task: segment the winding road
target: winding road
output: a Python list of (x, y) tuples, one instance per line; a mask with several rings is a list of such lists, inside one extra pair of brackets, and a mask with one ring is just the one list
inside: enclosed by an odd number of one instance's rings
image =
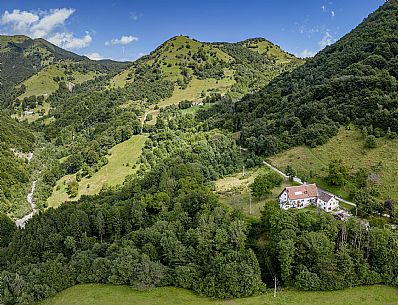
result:
[(33, 197), (36, 186), (37, 181), (36, 180), (32, 182), (32, 185), (30, 193), (27, 196), (27, 200), (30, 205), (32, 209), (32, 211), (28, 214), (23, 217), (23, 218), (16, 220), (16, 226), (20, 228), (24, 228), (26, 224), (33, 216), (33, 215), (37, 213), (36, 205), (34, 202)]

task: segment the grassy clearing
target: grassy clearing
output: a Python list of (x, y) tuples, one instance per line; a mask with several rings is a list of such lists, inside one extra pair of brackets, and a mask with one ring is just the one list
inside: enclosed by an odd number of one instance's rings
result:
[(187, 114), (191, 113), (189, 114), (195, 114), (198, 110), (203, 109), (208, 109), (213, 105), (211, 104), (205, 104), (203, 105), (193, 106), (189, 108), (182, 110), (183, 113)]
[[(284, 181), (281, 186), (273, 189), (271, 194), (265, 197), (258, 199), (251, 196), (250, 185), (258, 174), (270, 171), (265, 167), (260, 168), (248, 171), (244, 175), (241, 173), (236, 174), (220, 179), (215, 182), (215, 190), (219, 197), (221, 202), (235, 208), (242, 210), (246, 215), (259, 216), (261, 215), (261, 211), (266, 204), (277, 199), (277, 197), (285, 187), (292, 185), (289, 181)], [(252, 199), (251, 206), (251, 215), (250, 212), (250, 198)]]
[(364, 148), (364, 138), (358, 130), (354, 129), (351, 130), (341, 129), (337, 135), (325, 144), (315, 148), (311, 148), (303, 146), (293, 148), (270, 158), (270, 162), (278, 168), (284, 170), (289, 164), (298, 171), (298, 176), (314, 176), (311, 180), (345, 198), (349, 197), (350, 187), (349, 183), (346, 187), (335, 188), (326, 185), (324, 179), (327, 175), (328, 167), (329, 162), (336, 159), (341, 159), (350, 171), (354, 172), (360, 168), (365, 168), (369, 169), (381, 162), (380, 181), (379, 189), (381, 193), (381, 197), (385, 199), (388, 198), (398, 200), (398, 178), (396, 174), (398, 171), (398, 140), (391, 140), (384, 138), (377, 139), (377, 148), (371, 149)]
[[(173, 105), (177, 105), (181, 101), (185, 100), (194, 101), (200, 101), (202, 98), (202, 92), (208, 93), (210, 91), (225, 94), (230, 87), (235, 83), (233, 76), (233, 71), (225, 68), (225, 76), (222, 80), (210, 79), (206, 79), (200, 80), (194, 77), (191, 81), (186, 89), (181, 89), (176, 86), (171, 97), (160, 102), (156, 105), (160, 108), (164, 108)], [(149, 122), (145, 123), (149, 125), (154, 125), (156, 122), (156, 118), (160, 111), (152, 109), (148, 113), (152, 114), (152, 120)], [(201, 107), (209, 107), (206, 105), (202, 106), (192, 107), (184, 112), (193, 113), (197, 111)]]
[[(43, 105), (39, 105), (35, 108), (31, 110), (30, 111), (34, 112), (31, 114), (25, 114), (24, 112), (20, 112), (22, 113), (12, 115), (12, 117), (17, 119), (20, 121), (27, 120), (29, 124), (30, 123), (40, 118), (44, 115), (48, 115), (49, 111), (51, 108), (50, 104), (46, 102), (43, 102)], [(41, 114), (42, 110), (44, 110), (44, 114)]]
[[(67, 78), (64, 68), (63, 68), (56, 64), (57, 65), (52, 65), (40, 71), (34, 75), (27, 79), (23, 83), (26, 87), (26, 92), (19, 97), (19, 99), (23, 99), (24, 97), (28, 97), (33, 95), (37, 96), (44, 95), (45, 97), (49, 95), (57, 90), (59, 86), (57, 82), (53, 78), (57, 76)], [(73, 77), (72, 83), (77, 84), (93, 79), (96, 75), (96, 73), (92, 71), (84, 74), (76, 71), (75, 70), (71, 76)]]
[(137, 135), (124, 142), (117, 145), (110, 150), (109, 163), (104, 166), (89, 179), (83, 178), (79, 183), (79, 193), (76, 198), (70, 199), (66, 191), (66, 189), (68, 182), (75, 179), (75, 175), (68, 175), (63, 177), (59, 180), (54, 188), (53, 193), (47, 201), (49, 207), (57, 207), (62, 203), (69, 200), (76, 200), (82, 195), (93, 195), (99, 193), (104, 186), (113, 186), (122, 184), (127, 176), (133, 174), (138, 170), (138, 165), (135, 169), (133, 167), (141, 154), (141, 151), (147, 138), (147, 136)]
[(130, 69), (126, 69), (112, 78), (110, 81), (109, 86), (110, 89), (118, 88), (122, 88), (129, 82), (128, 78), (128, 74), (133, 71)]
[(175, 89), (172, 96), (169, 98), (160, 102), (158, 107), (164, 107), (176, 104), (183, 100), (197, 101), (201, 99), (201, 93), (203, 92), (207, 93), (209, 89), (210, 90), (214, 90), (223, 94), (236, 82), (233, 78), (233, 70), (226, 69), (224, 78), (220, 80), (212, 79), (214, 78), (200, 80), (196, 78), (193, 78), (186, 89), (181, 89), (177, 87)]
[(286, 290), (274, 300), (272, 291), (268, 291), (264, 294), (259, 296), (239, 299), (221, 300), (213, 299), (202, 297), (190, 291), (177, 288), (165, 287), (143, 292), (124, 286), (103, 285), (95, 284), (86, 284), (72, 287), (40, 303), (43, 305), (106, 305), (110, 304), (117, 305), (125, 305), (129, 304), (140, 305), (221, 305), (225, 304), (236, 305), (308, 305), (312, 304), (321, 305), (390, 305), (397, 304), (398, 294), (398, 289), (392, 287), (384, 286), (357, 287), (340, 291), (326, 292), (306, 292), (300, 291)]

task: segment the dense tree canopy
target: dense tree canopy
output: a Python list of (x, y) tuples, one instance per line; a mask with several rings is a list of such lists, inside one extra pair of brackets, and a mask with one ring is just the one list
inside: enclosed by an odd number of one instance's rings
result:
[[(210, 110), (208, 115), (203, 117), (208, 119), (210, 124), (226, 127), (234, 131), (242, 131), (240, 142), (258, 154), (269, 155), (293, 146), (304, 144), (313, 147), (324, 143), (338, 132), (338, 126), (352, 123), (368, 129), (368, 133), (378, 137), (390, 132), (397, 132), (398, 98), (396, 64), (398, 56), (398, 43), (396, 35), (398, 3), (394, 0), (386, 2), (381, 8), (372, 14), (361, 25), (332, 45), (327, 47), (307, 62), (290, 73), (286, 73), (276, 78), (260, 92), (245, 97), (236, 103), (224, 99), (218, 107), (221, 112)], [(224, 112), (228, 115), (223, 117)]]

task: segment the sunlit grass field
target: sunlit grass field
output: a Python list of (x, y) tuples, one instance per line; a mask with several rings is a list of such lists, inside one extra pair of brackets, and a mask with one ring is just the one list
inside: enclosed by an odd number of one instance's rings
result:
[[(321, 185), (325, 184), (324, 178), (328, 175), (328, 165), (330, 161), (337, 159), (341, 159), (350, 172), (354, 172), (361, 168), (365, 168), (369, 169), (381, 162), (380, 179), (380, 184), (378, 188), (381, 194), (381, 198), (398, 200), (398, 179), (397, 175), (398, 169), (398, 139), (392, 140), (385, 138), (381, 138), (377, 139), (377, 147), (373, 149), (365, 148), (364, 137), (358, 130), (354, 129), (349, 130), (341, 129), (336, 137), (331, 139), (324, 145), (314, 148), (303, 146), (293, 148), (270, 158), (270, 162), (275, 166), (283, 171), (285, 170), (287, 165), (291, 165), (298, 172), (298, 176), (309, 176), (311, 171), (314, 177), (311, 182), (315, 182)], [(350, 191), (350, 185), (332, 188), (328, 185), (328, 189), (343, 197), (348, 198)]]
[(184, 289), (165, 287), (143, 292), (124, 286), (103, 285), (95, 284), (87, 284), (72, 287), (40, 303), (42, 305), (142, 305), (396, 305), (398, 301), (398, 289), (386, 286), (381, 286), (357, 287), (340, 291), (324, 292), (308, 292), (289, 290), (278, 292), (277, 298), (273, 299), (273, 293), (270, 289), (263, 295), (247, 298), (238, 299), (220, 300), (202, 297), (190, 291)]
[(137, 135), (130, 138), (130, 139), (115, 146), (110, 151), (111, 156), (108, 156), (109, 163), (104, 166), (89, 179), (83, 178), (79, 183), (79, 195), (75, 198), (71, 199), (66, 192), (67, 182), (75, 178), (75, 175), (68, 175), (61, 178), (54, 187), (52, 195), (48, 198), (47, 202), (49, 207), (57, 207), (62, 203), (69, 200), (77, 200), (82, 195), (93, 195), (99, 193), (104, 186), (114, 186), (120, 184), (122, 184), (127, 176), (135, 173), (139, 167), (133, 168), (140, 155), (147, 137), (142, 135)]

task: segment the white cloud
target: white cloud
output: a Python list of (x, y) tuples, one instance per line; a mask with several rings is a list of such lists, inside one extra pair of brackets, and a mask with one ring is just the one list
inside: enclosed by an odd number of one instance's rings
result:
[(331, 45), (335, 40), (332, 35), (331, 35), (329, 31), (326, 31), (324, 34), (323, 38), (318, 42), (319, 47), (322, 49), (326, 47), (327, 46)]
[(11, 12), (7, 11), (6, 10), (0, 19), (0, 25), (4, 26), (0, 29), (7, 34), (21, 34), (29, 36), (33, 38), (43, 38), (63, 48), (74, 49), (82, 48), (88, 46), (92, 41), (91, 35), (87, 33), (82, 37), (75, 37), (73, 33), (66, 30), (65, 27), (65, 23), (75, 11), (75, 9), (69, 8), (61, 8), (59, 9), (52, 9), (48, 11), (31, 12), (15, 9)]
[(39, 16), (29, 12), (23, 11), (16, 9), (11, 12), (7, 11), (6, 10), (2, 16), (1, 15), (0, 24), (3, 25), (8, 25), (13, 31), (18, 32), (23, 32), (28, 31), (28, 30), (31, 25), (39, 20)]
[(96, 52), (92, 52), (92, 53), (85, 54), (85, 56), (92, 60), (101, 60), (105, 58), (100, 54)]
[(331, 11), (331, 16), (334, 17), (335, 17), (335, 11)]
[(74, 37), (72, 33), (62, 32), (64, 33), (57, 33), (50, 37), (48, 37), (48, 41), (63, 48), (70, 49), (78, 49), (86, 47), (92, 42), (92, 38), (90, 34), (86, 32), (86, 35), (80, 38)]
[(35, 38), (49, 35), (53, 30), (60, 26), (64, 25), (65, 21), (76, 11), (73, 9), (61, 8), (63, 9), (55, 9), (51, 10), (47, 13), (32, 26), (30, 30)]
[(138, 38), (130, 35), (128, 36), (124, 36), (124, 35), (120, 38), (116, 38), (106, 42), (105, 45), (126, 45), (138, 40)]
[(315, 56), (317, 52), (306, 49), (304, 50), (298, 55), (302, 58), (306, 58)]

